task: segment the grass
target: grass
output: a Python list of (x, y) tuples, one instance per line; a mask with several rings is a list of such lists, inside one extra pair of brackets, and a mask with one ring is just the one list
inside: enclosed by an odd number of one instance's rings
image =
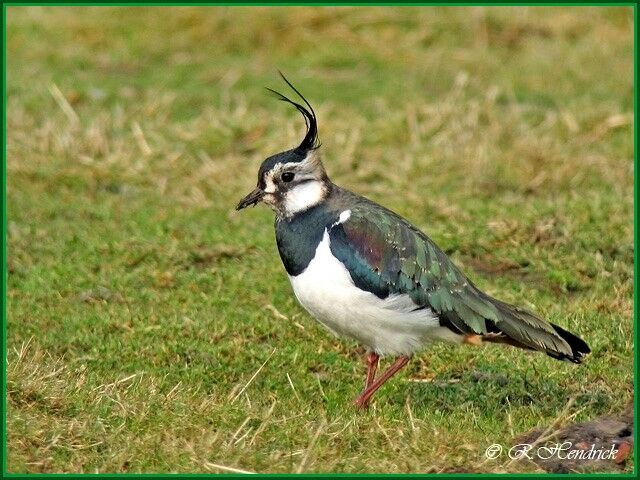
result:
[[(633, 393), (633, 11), (629, 8), (151, 8), (7, 7), (8, 316), (7, 320), (8, 470), (12, 472), (218, 472), (234, 469), (262, 472), (473, 472), (538, 471), (533, 464), (483, 457), (489, 444), (511, 445), (528, 430), (621, 412)], [(272, 214), (263, 207), (236, 214), (233, 205), (254, 186), (260, 160), (297, 142), (304, 126), (294, 111), (266, 96), (262, 86), (283, 88), (276, 69), (282, 69), (316, 106), (326, 167), (334, 181), (398, 211), (428, 233), (483, 288), (502, 299), (531, 308), (586, 338), (594, 352), (582, 367), (495, 345), (476, 348), (437, 346), (417, 356), (408, 368), (380, 391), (371, 410), (363, 414), (349, 407), (364, 379), (363, 350), (350, 341), (333, 339), (296, 304), (275, 247)], [(632, 458), (621, 469), (632, 471)]]

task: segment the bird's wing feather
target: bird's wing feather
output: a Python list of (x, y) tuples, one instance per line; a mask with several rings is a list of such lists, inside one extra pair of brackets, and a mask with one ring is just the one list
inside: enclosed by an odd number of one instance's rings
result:
[(358, 287), (383, 297), (393, 294), (406, 294), (410, 296), (418, 308), (428, 307), (444, 317), (461, 333), (487, 333), (485, 318), (497, 320), (497, 309), (490, 303), (483, 300), (467, 279), (437, 246), (431, 240), (400, 217), (387, 210), (366, 205), (369, 208), (353, 208), (347, 221), (333, 226), (329, 232), (332, 252), (348, 269), (354, 282)]
[(382, 298), (395, 294), (408, 294), (418, 308), (429, 308), (439, 316), (441, 324), (460, 334), (503, 334), (527, 347), (566, 357), (574, 355), (569, 345), (557, 332), (551, 324), (529, 312), (497, 300), (479, 290), (428, 237), (401, 217), (379, 205), (367, 201), (354, 206), (347, 221), (333, 225), (329, 231), (331, 251), (347, 268), (356, 286)]

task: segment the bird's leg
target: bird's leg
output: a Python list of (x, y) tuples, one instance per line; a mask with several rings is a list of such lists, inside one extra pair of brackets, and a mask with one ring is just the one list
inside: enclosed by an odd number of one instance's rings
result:
[(400, 356), (395, 361), (382, 375), (370, 385), (354, 400), (354, 404), (359, 408), (363, 408), (367, 407), (372, 396), (383, 384), (403, 367), (407, 364), (410, 359), (410, 356)]
[(379, 359), (379, 355), (372, 351), (368, 353), (366, 360), (367, 364), (367, 373), (366, 377), (365, 390), (373, 384), (378, 365)]

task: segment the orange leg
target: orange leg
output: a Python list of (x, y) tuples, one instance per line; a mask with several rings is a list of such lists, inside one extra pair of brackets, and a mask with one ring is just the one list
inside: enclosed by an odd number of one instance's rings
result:
[(366, 408), (368, 405), (372, 396), (383, 384), (403, 367), (407, 364), (410, 359), (408, 356), (400, 356), (395, 361), (383, 374), (363, 391), (354, 401), (355, 405), (360, 408)]

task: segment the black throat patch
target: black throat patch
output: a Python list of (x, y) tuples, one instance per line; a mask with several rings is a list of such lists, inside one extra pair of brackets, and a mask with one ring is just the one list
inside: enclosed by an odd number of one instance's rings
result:
[(325, 230), (338, 220), (338, 213), (328, 208), (326, 204), (320, 204), (296, 215), (290, 219), (276, 219), (275, 225), (276, 233), (276, 241), (281, 259), (288, 274), (292, 276), (297, 276), (305, 270), (315, 255), (316, 250), (323, 237)]

